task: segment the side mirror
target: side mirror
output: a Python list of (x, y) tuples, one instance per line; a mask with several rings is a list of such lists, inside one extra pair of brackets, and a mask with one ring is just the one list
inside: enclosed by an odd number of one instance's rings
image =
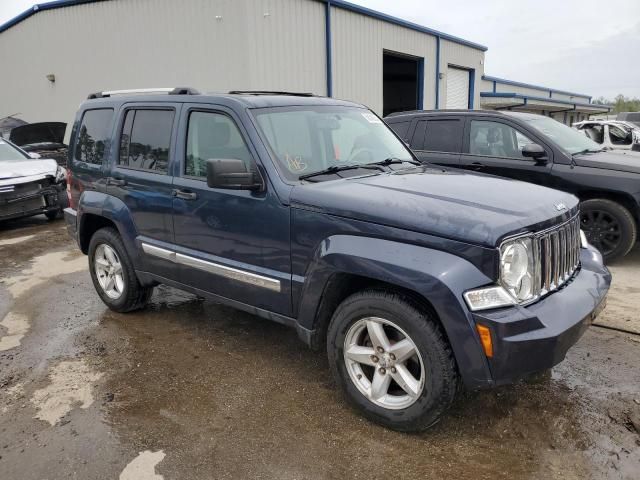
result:
[(262, 181), (252, 172), (248, 171), (244, 161), (237, 159), (210, 159), (206, 161), (207, 169), (207, 185), (211, 188), (231, 189), (240, 190), (261, 190), (263, 187)]
[(546, 152), (543, 147), (537, 144), (528, 144), (523, 147), (522, 151), (522, 155), (527, 158), (531, 158), (541, 162), (546, 155)]

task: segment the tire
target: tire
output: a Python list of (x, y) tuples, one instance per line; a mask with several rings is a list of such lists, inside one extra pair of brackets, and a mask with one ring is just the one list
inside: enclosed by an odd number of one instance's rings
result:
[[(400, 294), (371, 290), (354, 294), (342, 302), (334, 313), (327, 332), (327, 352), (332, 373), (349, 404), (368, 419), (394, 430), (406, 432), (423, 431), (435, 424), (450, 406), (458, 389), (459, 379), (452, 350), (433, 314), (417, 306)], [(370, 322), (381, 324), (391, 347), (382, 353), (374, 349), (378, 340), (371, 342)], [(396, 345), (407, 344), (404, 337), (408, 337), (418, 353), (404, 362), (395, 362), (401, 357), (389, 358)], [(372, 393), (376, 374), (380, 374), (377, 385), (384, 385), (380, 378), (389, 377), (387, 394), (382, 397), (365, 393), (367, 382), (372, 388), (368, 391)], [(406, 378), (407, 369), (422, 388), (403, 389), (396, 380)], [(371, 359), (372, 365), (355, 363), (351, 357), (345, 356), (345, 350), (361, 354), (359, 358)], [(371, 351), (377, 352), (372, 359), (369, 355)], [(366, 350), (355, 350), (363, 344)], [(407, 395), (407, 391), (413, 391), (415, 395)]]
[(607, 262), (623, 257), (634, 247), (637, 239), (637, 226), (633, 216), (627, 209), (618, 203), (605, 199), (592, 199), (581, 202), (581, 227), (585, 233), (589, 242), (600, 251)]
[[(90, 241), (88, 253), (89, 269), (94, 286), (101, 299), (111, 310), (122, 313), (129, 312), (143, 308), (148, 301), (153, 291), (153, 287), (143, 287), (138, 280), (121, 238), (117, 231), (112, 228), (103, 228), (95, 232)], [(111, 270), (113, 283), (113, 288), (109, 288), (108, 277), (105, 281), (107, 267), (103, 266), (105, 262), (112, 264)], [(117, 262), (110, 262), (109, 256), (114, 257)]]
[(59, 208), (58, 210), (51, 210), (44, 213), (44, 214), (49, 221), (52, 221), (62, 217), (61, 216), (62, 212)]

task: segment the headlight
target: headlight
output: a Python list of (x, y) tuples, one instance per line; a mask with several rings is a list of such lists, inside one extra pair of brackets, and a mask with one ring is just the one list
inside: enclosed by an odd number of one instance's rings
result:
[(66, 170), (64, 167), (58, 166), (56, 171), (55, 180), (58, 183), (63, 181), (64, 179), (65, 181), (66, 174)]
[(464, 297), (470, 309), (475, 311), (514, 305), (527, 302), (535, 298), (534, 286), (536, 273), (535, 269), (532, 239), (528, 237), (521, 237), (504, 243), (500, 246), (500, 264), (499, 285), (477, 289), (465, 292)]
[(532, 246), (532, 242), (530, 238), (526, 237), (503, 243), (500, 250), (500, 282), (505, 289), (519, 302), (524, 302), (533, 298), (534, 294), (533, 290), (535, 270)]

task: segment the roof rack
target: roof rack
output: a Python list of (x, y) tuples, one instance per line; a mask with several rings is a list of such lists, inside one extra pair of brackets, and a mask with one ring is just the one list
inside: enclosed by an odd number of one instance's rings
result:
[(229, 94), (244, 95), (283, 95), (292, 96), (311, 97), (316, 96), (310, 92), (295, 92), (277, 91), (255, 90), (233, 90), (228, 92)]
[(135, 89), (117, 90), (98, 92), (89, 94), (88, 99), (93, 99), (109, 97), (116, 95), (148, 94), (155, 93), (165, 93), (169, 95), (200, 95), (199, 91), (190, 87), (168, 87), (166, 88), (151, 88)]

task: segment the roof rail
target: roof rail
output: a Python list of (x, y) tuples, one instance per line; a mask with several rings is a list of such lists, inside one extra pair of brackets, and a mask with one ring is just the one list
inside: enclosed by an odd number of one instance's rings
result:
[(135, 89), (117, 90), (98, 92), (89, 94), (88, 99), (94, 99), (108, 97), (115, 95), (149, 94), (156, 93), (165, 93), (169, 95), (200, 95), (199, 91), (190, 87), (167, 87), (165, 88), (151, 88)]
[(255, 90), (233, 90), (228, 92), (229, 94), (246, 95), (285, 95), (292, 96), (311, 97), (316, 96), (310, 92), (295, 92), (277, 91)]

